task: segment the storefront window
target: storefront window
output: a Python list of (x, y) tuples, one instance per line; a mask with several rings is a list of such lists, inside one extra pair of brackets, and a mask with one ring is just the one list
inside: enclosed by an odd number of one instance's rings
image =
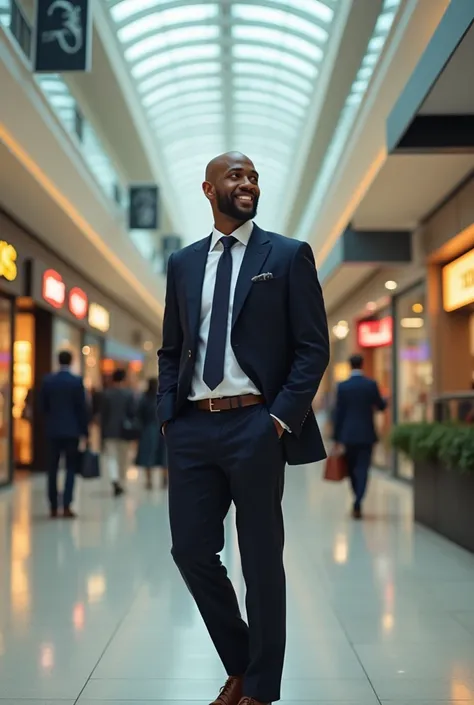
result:
[(10, 434), (11, 424), (11, 367), (12, 345), (12, 304), (10, 300), (2, 297), (0, 300), (0, 485), (7, 483), (10, 478), (11, 456)]
[[(390, 431), (392, 422), (391, 415), (390, 403), (385, 412), (377, 412), (375, 415), (375, 423), (377, 434), (379, 441), (374, 449), (373, 458), (373, 462), (375, 466), (383, 469), (389, 469), (391, 464)], [(382, 397), (390, 399), (392, 392), (392, 350), (391, 346), (384, 346), (373, 349), (372, 368), (373, 378), (377, 381)]]
[(102, 346), (101, 339), (96, 336), (86, 333), (84, 340), (84, 345), (82, 349), (82, 353), (84, 358), (84, 383), (87, 390), (91, 393), (98, 391), (102, 388), (102, 375), (101, 371), (102, 351)]
[(32, 463), (33, 447), (34, 401), (34, 356), (35, 322), (33, 313), (18, 312), (16, 316), (15, 329), (13, 378), (13, 407), (12, 411), (14, 427), (14, 456), (16, 465), (27, 466)]
[[(425, 310), (426, 306), (426, 298), (424, 283), (399, 296), (396, 300), (397, 350), (397, 423), (420, 422), (428, 419), (429, 409), (428, 399), (432, 383), (432, 366)], [(413, 464), (405, 458), (398, 457), (398, 475), (410, 480), (413, 476)]]
[(71, 352), (73, 359), (71, 370), (74, 374), (82, 375), (82, 333), (80, 329), (60, 318), (55, 318), (53, 324), (53, 338), (52, 355), (53, 353), (52, 367), (53, 371), (57, 371), (58, 367), (58, 353), (63, 350), (67, 350)]

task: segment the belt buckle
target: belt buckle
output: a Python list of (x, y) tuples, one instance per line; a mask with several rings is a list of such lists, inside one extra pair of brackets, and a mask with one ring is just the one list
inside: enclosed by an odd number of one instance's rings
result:
[(212, 413), (217, 413), (221, 412), (221, 409), (215, 409), (213, 406), (215, 400), (211, 399), (209, 399), (209, 411)]

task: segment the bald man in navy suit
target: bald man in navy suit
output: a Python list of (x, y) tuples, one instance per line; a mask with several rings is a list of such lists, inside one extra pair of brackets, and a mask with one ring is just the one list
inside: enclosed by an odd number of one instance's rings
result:
[[(285, 579), (283, 563), (284, 532), (282, 510), (285, 465), (310, 463), (325, 458), (324, 447), (311, 405), (329, 360), (327, 317), (310, 245), (263, 230), (254, 223), (260, 193), (259, 176), (252, 161), (240, 153), (228, 153), (213, 160), (207, 167), (203, 190), (212, 207), (214, 227), (210, 236), (172, 255), (169, 261), (162, 347), (159, 353), (158, 417), (167, 441), (169, 457), (169, 502), (173, 557), (199, 609), (229, 678), (213, 705), (248, 705), (274, 702), (279, 699), (285, 647), (286, 614)], [(243, 572), (247, 590), (246, 601), (248, 624), (242, 619), (234, 589), (218, 556), (224, 545), (224, 520), (233, 501), (236, 509), (236, 521)]]

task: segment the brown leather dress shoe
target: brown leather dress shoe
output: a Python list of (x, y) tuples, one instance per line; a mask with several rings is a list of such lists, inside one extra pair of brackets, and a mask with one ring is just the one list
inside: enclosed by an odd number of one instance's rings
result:
[(225, 685), (221, 689), (217, 699), (210, 704), (212, 705), (238, 705), (242, 698), (243, 677), (230, 676), (227, 680)]
[(63, 509), (63, 517), (69, 519), (74, 519), (77, 517), (76, 513), (72, 511), (69, 507)]
[(249, 697), (243, 697), (240, 701), (238, 705), (272, 705), (268, 703), (262, 703), (253, 698)]

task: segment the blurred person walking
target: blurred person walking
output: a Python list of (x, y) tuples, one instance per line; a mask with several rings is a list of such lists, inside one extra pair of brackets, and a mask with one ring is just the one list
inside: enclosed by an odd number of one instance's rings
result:
[(152, 471), (155, 467), (159, 470), (161, 477), (161, 485), (164, 489), (167, 485), (167, 464), (165, 442), (158, 425), (156, 405), (158, 386), (157, 378), (153, 378), (148, 381), (148, 388), (143, 394), (139, 402), (137, 412), (137, 418), (140, 428), (140, 434), (136, 462), (137, 467), (144, 468), (146, 475), (146, 489), (151, 490), (153, 486), (152, 479)]
[[(159, 353), (158, 417), (167, 441), (169, 473), (169, 502), (173, 557), (196, 603), (229, 678), (215, 701), (215, 705), (255, 705), (279, 700), (286, 636), (286, 595), (283, 556), (284, 534), (282, 508), (285, 464), (307, 464), (325, 457), (324, 447), (311, 405), (329, 360), (328, 330), (324, 305), (311, 248), (305, 243), (263, 230), (253, 223), (260, 194), (258, 173), (249, 158), (234, 152), (215, 158), (207, 167), (203, 191), (212, 208), (215, 226), (210, 236), (170, 256), (168, 268), (162, 347)], [(233, 501), (236, 508), (236, 520), (242, 567), (247, 589), (246, 601), (248, 624), (242, 619), (235, 591), (218, 556), (224, 546), (224, 520)]]
[(334, 438), (336, 445), (336, 452), (345, 452), (350, 479), (354, 495), (353, 515), (354, 519), (362, 519), (362, 503), (366, 492), (373, 448), (378, 439), (375, 428), (374, 417), (375, 411), (384, 411), (387, 406), (387, 400), (383, 399), (376, 381), (365, 376), (363, 372), (364, 361), (362, 355), (356, 354), (349, 359), (351, 370), (351, 377), (338, 385), (334, 415)]
[(72, 519), (76, 516), (71, 507), (73, 498), (75, 479), (79, 456), (78, 451), (80, 445), (84, 445), (88, 437), (88, 428), (89, 416), (83, 379), (70, 371), (73, 360), (72, 354), (68, 351), (61, 351), (58, 356), (59, 371), (48, 375), (44, 378), (40, 391), (40, 407), (45, 419), (46, 435), (49, 441), (50, 451), (50, 461), (48, 469), (48, 495), (51, 518), (58, 516), (58, 496), (57, 479), (60, 460), (64, 454), (66, 465), (66, 477), (62, 501), (63, 517)]
[(110, 386), (102, 392), (100, 415), (103, 446), (103, 458), (112, 486), (114, 496), (117, 497), (123, 494), (129, 461), (130, 441), (125, 432), (127, 424), (132, 424), (136, 415), (136, 406), (133, 393), (128, 387), (126, 379), (126, 370), (118, 369), (113, 372)]

